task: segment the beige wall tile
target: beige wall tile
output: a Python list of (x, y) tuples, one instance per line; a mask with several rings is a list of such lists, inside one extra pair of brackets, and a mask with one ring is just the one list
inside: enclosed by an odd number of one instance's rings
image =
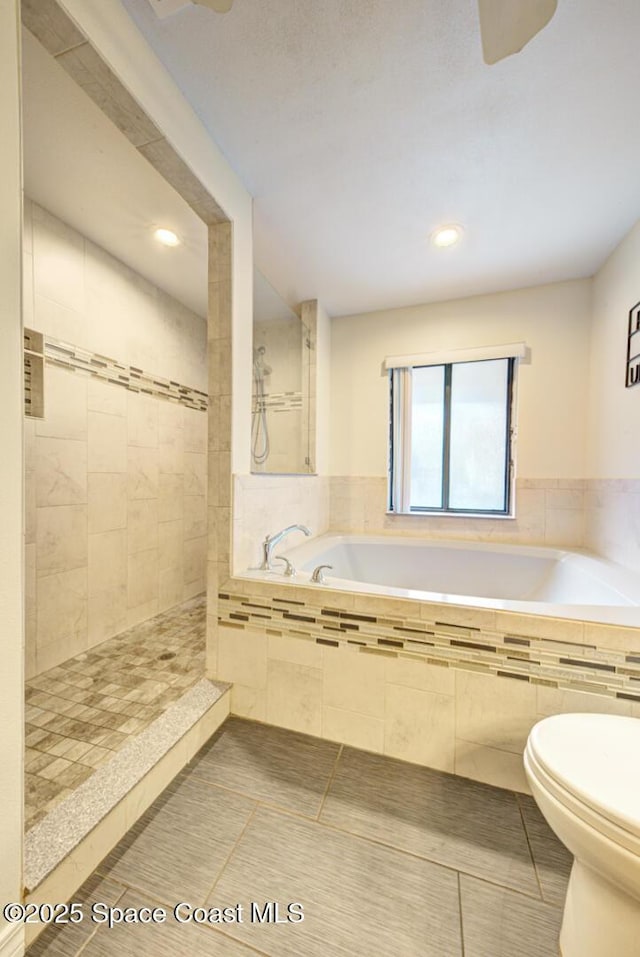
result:
[(537, 713), (541, 717), (563, 713), (596, 713), (617, 714), (631, 716), (632, 712), (632, 702), (601, 695), (578, 691), (573, 691), (542, 686), (536, 686)]
[(158, 400), (158, 435), (159, 443), (174, 445), (181, 453), (184, 449), (184, 413), (189, 410), (177, 403), (169, 401), (164, 401)]
[(158, 447), (159, 437), (159, 406), (160, 400), (134, 392), (127, 392), (127, 426), (128, 446)]
[(129, 500), (142, 499), (156, 499), (159, 494), (159, 457), (157, 448), (152, 448), (129, 446), (128, 451), (128, 496)]
[(205, 593), (206, 589), (206, 576), (203, 577), (190, 582), (185, 583), (183, 586), (183, 595), (182, 600), (187, 601), (197, 596)]
[(185, 540), (206, 536), (207, 532), (207, 513), (205, 496), (190, 495), (184, 497), (184, 536)]
[(39, 648), (61, 639), (78, 638), (78, 653), (86, 647), (87, 629), (87, 572), (85, 567), (39, 578), (37, 584), (38, 615), (37, 620), (37, 643)]
[[(172, 569), (179, 565), (182, 575), (183, 567), (183, 543), (184, 539), (183, 524), (181, 520), (170, 522), (161, 522), (158, 526), (159, 558), (159, 567), (161, 571)], [(182, 592), (183, 580), (181, 576), (180, 591)]]
[(93, 472), (102, 472), (115, 473), (127, 471), (127, 426), (126, 419), (108, 414), (96, 412), (88, 412), (88, 471)]
[(330, 740), (340, 742), (350, 746), (382, 754), (384, 747), (384, 720), (350, 711), (324, 706), (323, 711), (322, 736)]
[(119, 587), (101, 591), (89, 597), (88, 607), (89, 617), (88, 642), (91, 647), (118, 634), (127, 627), (127, 591), (126, 584)]
[(128, 554), (134, 554), (152, 548), (158, 548), (158, 503), (156, 499), (129, 500), (127, 514), (127, 524)]
[(159, 476), (159, 499), (158, 504), (160, 521), (172, 521), (183, 518), (184, 513), (183, 474), (171, 474), (161, 472)]
[(37, 575), (41, 577), (86, 566), (87, 562), (87, 506), (83, 505), (43, 507), (37, 510)]
[(125, 529), (119, 529), (89, 535), (88, 570), (89, 596), (93, 596), (104, 591), (113, 591), (123, 587), (127, 584), (127, 534)]
[(167, 610), (183, 601), (183, 568), (181, 563), (179, 566), (164, 568), (159, 570), (159, 594), (158, 613)]
[(44, 381), (45, 409), (45, 417), (36, 421), (35, 430), (38, 435), (69, 439), (83, 440), (87, 438), (87, 395), (88, 379), (80, 374), (53, 366), (46, 362)]
[(206, 491), (206, 455), (203, 453), (189, 452), (185, 452), (184, 457), (184, 491), (185, 495), (204, 495)]
[(271, 658), (312, 667), (323, 667), (323, 648), (314, 641), (284, 636), (268, 636), (268, 657)]
[(464, 740), (506, 751), (522, 753), (530, 730), (537, 720), (536, 699), (536, 687), (527, 682), (457, 670), (456, 675), (456, 736)]
[(123, 473), (90, 473), (88, 477), (88, 499), (89, 507), (88, 512), (89, 534), (126, 528), (127, 520), (127, 476)]
[(198, 539), (194, 539), (184, 542), (184, 583), (187, 584), (196, 580), (204, 582), (206, 572), (207, 550), (207, 536)]
[(454, 696), (435, 694), (388, 683), (385, 687), (385, 720), (384, 753), (390, 756), (446, 771), (454, 771), (455, 711)]
[(88, 380), (88, 410), (125, 417), (127, 409), (127, 392), (126, 388), (93, 377)]
[(182, 407), (184, 434), (184, 449), (188, 452), (197, 452), (204, 453), (207, 449), (207, 417), (206, 413), (184, 407)]
[(218, 636), (218, 676), (221, 680), (240, 684), (248, 688), (265, 689), (267, 684), (267, 636), (258, 632), (232, 628), (220, 624)]
[(496, 786), (524, 793), (530, 793), (524, 770), (522, 755), (517, 753), (510, 753), (458, 739), (455, 743), (455, 773), (461, 776)]
[(133, 555), (129, 555), (128, 562), (128, 574), (127, 597), (128, 609), (133, 610), (153, 602), (157, 610), (159, 581), (158, 572), (158, 548), (141, 551)]
[(385, 671), (385, 657), (368, 654), (362, 654), (355, 651), (325, 647), (323, 651), (324, 673), (323, 705), (344, 710), (353, 711), (381, 718), (385, 716), (385, 697), (384, 693)]
[(36, 494), (37, 476), (35, 471), (27, 471), (25, 474), (24, 493), (25, 497), (24, 501), (25, 519), (25, 542), (27, 545), (36, 543), (36, 535), (37, 503)]
[(130, 628), (157, 615), (159, 604), (157, 597), (134, 608), (129, 608), (127, 612), (127, 628)]
[(267, 721), (282, 727), (318, 736), (322, 734), (322, 688), (323, 680), (322, 669), (312, 668), (271, 658), (267, 663)]
[(234, 683), (231, 689), (231, 710), (232, 714), (258, 721), (266, 721), (266, 690), (249, 687), (236, 683)]
[(431, 665), (420, 659), (392, 658), (384, 658), (385, 680), (393, 684), (406, 686), (421, 690), (450, 695), (455, 694), (455, 672), (453, 668)]
[(38, 506), (87, 504), (87, 443), (84, 441), (36, 436), (36, 501)]

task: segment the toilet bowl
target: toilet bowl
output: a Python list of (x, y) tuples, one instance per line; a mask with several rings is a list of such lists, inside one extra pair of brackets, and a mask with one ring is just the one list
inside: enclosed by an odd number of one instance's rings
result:
[(560, 953), (565, 957), (638, 957), (640, 944), (640, 719), (598, 714), (568, 714), (549, 717), (536, 724), (529, 735), (524, 757), (525, 770), (534, 797), (549, 825), (575, 857), (567, 890), (560, 940)]

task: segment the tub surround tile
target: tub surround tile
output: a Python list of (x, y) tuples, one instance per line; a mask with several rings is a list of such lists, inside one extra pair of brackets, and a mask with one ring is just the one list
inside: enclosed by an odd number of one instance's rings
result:
[(388, 683), (385, 687), (385, 709), (384, 754), (444, 771), (454, 771), (455, 703), (453, 696), (436, 694)]
[(530, 789), (526, 778), (521, 754), (484, 746), (456, 738), (455, 747), (454, 770), (459, 776), (528, 795)]
[(323, 671), (318, 668), (313, 668), (269, 658), (267, 662), (267, 721), (280, 727), (313, 735), (320, 736), (322, 725)]

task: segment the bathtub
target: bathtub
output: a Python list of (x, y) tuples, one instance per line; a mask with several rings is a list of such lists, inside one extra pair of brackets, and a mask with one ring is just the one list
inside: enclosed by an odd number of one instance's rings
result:
[[(308, 585), (313, 571), (320, 563), (334, 566), (325, 572), (325, 584), (312, 586), (457, 605), (472, 606), (548, 616), (635, 626), (640, 626), (640, 575), (587, 552), (556, 548), (412, 539), (398, 537), (328, 534), (282, 550), (298, 570), (294, 583)], [(247, 572), (247, 576), (286, 581), (276, 564), (272, 572)]]

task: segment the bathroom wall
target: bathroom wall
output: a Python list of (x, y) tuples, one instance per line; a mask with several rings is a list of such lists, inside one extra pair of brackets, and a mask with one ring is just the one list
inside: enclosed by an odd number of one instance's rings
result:
[[(25, 420), (26, 464), (27, 674), (36, 674), (205, 589), (206, 519), (207, 380), (206, 322), (34, 203), (25, 201), (24, 256), (25, 324), (44, 333), (49, 345), (45, 374), (45, 418)], [(66, 352), (54, 352), (55, 341), (66, 343)], [(178, 402), (164, 398), (166, 392), (182, 395)], [(125, 386), (104, 379), (120, 375)]]
[(608, 558), (640, 571), (640, 428), (640, 386), (625, 389), (625, 367), (629, 310), (640, 300), (640, 222), (623, 239), (593, 280), (593, 314), (591, 338), (591, 363), (587, 460), (586, 515), (586, 544)]
[[(459, 538), (488, 538), (492, 540), (581, 546), (584, 538), (584, 475), (586, 447), (591, 280), (580, 280), (497, 294), (335, 319), (332, 324), (331, 373), (331, 525), (336, 529)], [(385, 515), (388, 442), (388, 380), (381, 367), (386, 356), (507, 343), (524, 340), (531, 356), (519, 364), (517, 381), (516, 520), (473, 519), (432, 516), (389, 516)]]
[[(23, 582), (23, 511), (21, 414), (23, 405), (21, 363), (21, 174), (19, 35), (19, 4), (14, 0), (0, 4), (0, 115), (2, 119), (2, 148), (0, 152), (0, 249), (0, 334), (2, 345), (0, 352), (0, 440), (2, 451), (0, 463), (0, 641), (2, 660), (0, 672), (0, 832), (0, 901), (21, 901), (23, 884), (22, 875), (24, 727)], [(0, 915), (0, 953), (21, 955), (24, 929), (20, 924), (10, 924)]]

